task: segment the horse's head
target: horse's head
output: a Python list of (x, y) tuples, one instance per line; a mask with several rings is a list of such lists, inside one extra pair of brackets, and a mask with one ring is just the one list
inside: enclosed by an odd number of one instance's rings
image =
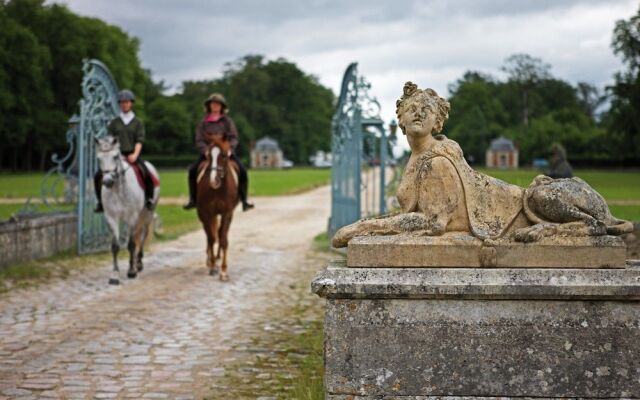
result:
[(103, 183), (105, 187), (110, 188), (113, 186), (118, 177), (118, 170), (121, 164), (121, 160), (120, 145), (117, 138), (111, 136), (104, 139), (95, 138), (97, 152), (97, 157), (100, 169), (103, 173)]
[(213, 135), (208, 140), (208, 151), (207, 155), (210, 177), (210, 183), (213, 188), (216, 189), (220, 187), (226, 175), (228, 167), (228, 162), (231, 155), (231, 144), (221, 136)]

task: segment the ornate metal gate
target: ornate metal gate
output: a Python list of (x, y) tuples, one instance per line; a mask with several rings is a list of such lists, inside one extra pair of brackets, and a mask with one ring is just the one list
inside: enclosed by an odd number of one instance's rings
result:
[[(110, 234), (103, 215), (93, 213), (96, 201), (93, 178), (98, 168), (94, 138), (102, 138), (106, 135), (109, 122), (119, 114), (117, 98), (118, 89), (114, 79), (107, 67), (101, 61), (84, 59), (83, 64), (82, 97), (79, 104), (81, 114), (72, 116), (69, 121), (70, 126), (66, 134), (66, 140), (69, 147), (67, 153), (61, 158), (55, 153), (52, 158), (55, 166), (46, 173), (43, 179), (39, 201), (44, 207), (44, 214), (63, 211), (69, 203), (76, 202), (77, 224), (77, 252), (82, 254), (106, 249), (110, 243)], [(29, 215), (41, 213), (35, 199), (30, 198), (17, 215)], [(122, 225), (121, 230), (124, 245), (127, 237), (126, 227)], [(59, 198), (60, 185), (64, 185), (64, 199)]]
[(369, 95), (370, 84), (357, 72), (357, 63), (351, 63), (345, 71), (337, 108), (332, 120), (332, 206), (329, 230), (331, 235), (340, 228), (363, 217), (385, 213), (385, 170), (389, 157), (387, 139), (383, 121), (380, 116), (380, 103)]
[[(119, 109), (117, 100), (118, 88), (115, 80), (106, 66), (98, 60), (84, 60), (83, 65), (82, 98), (80, 102), (80, 115), (76, 141), (78, 173), (78, 197), (77, 204), (78, 226), (78, 254), (86, 253), (101, 250), (107, 247), (109, 243), (109, 232), (103, 216), (93, 212), (96, 202), (93, 178), (98, 169), (95, 143), (94, 138), (102, 138), (106, 135), (109, 122), (118, 115)], [(126, 232), (121, 236), (127, 238)]]

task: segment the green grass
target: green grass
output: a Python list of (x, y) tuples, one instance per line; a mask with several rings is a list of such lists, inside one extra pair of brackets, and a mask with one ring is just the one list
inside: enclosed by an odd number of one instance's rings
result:
[[(0, 221), (6, 220), (23, 208), (24, 204), (0, 204)], [(63, 204), (52, 208), (56, 211), (70, 211), (74, 209), (74, 206), (70, 204)], [(44, 206), (40, 204), (35, 206), (34, 212), (44, 212), (51, 211)]]
[[(575, 170), (574, 175), (584, 180), (603, 196), (608, 202), (623, 201), (631, 201), (640, 202), (640, 171), (616, 170), (590, 170)], [(489, 175), (513, 184), (523, 187), (527, 187), (535, 176), (540, 173), (536, 170), (530, 169), (508, 170), (486, 169), (481, 168), (480, 171)], [(610, 208), (614, 216), (633, 221), (640, 221), (640, 204), (628, 205), (610, 204)]]
[[(249, 170), (249, 190), (251, 196), (271, 196), (293, 194), (312, 189), (330, 183), (330, 169), (295, 168), (286, 170)], [(38, 173), (21, 173), (17, 174), (0, 174), (0, 198), (21, 198), (40, 195), (40, 188), (44, 174)], [(161, 196), (168, 197), (188, 196), (187, 175), (187, 170), (168, 169), (159, 171), (161, 178)], [(63, 189), (61, 184), (57, 186), (57, 193), (61, 194)]]
[[(574, 175), (584, 180), (608, 200), (640, 200), (640, 171), (610, 170), (606, 171), (602, 170), (575, 170)], [(540, 173), (536, 170), (530, 169), (508, 170), (486, 169), (480, 169), (480, 171), (489, 175), (513, 184), (523, 187), (527, 187), (535, 176)]]
[[(0, 173), (0, 197), (7, 198), (20, 198), (40, 195), (41, 186), (44, 175), (43, 173), (16, 173), (14, 174)], [(58, 185), (56, 188), (56, 194), (61, 195), (63, 191), (62, 185)]]
[(175, 239), (182, 235), (202, 227), (195, 211), (186, 211), (182, 209), (182, 206), (172, 205), (161, 205), (157, 207), (156, 211), (160, 217), (162, 224), (162, 233), (156, 235), (157, 239), (162, 241)]
[[(293, 194), (303, 192), (329, 183), (330, 179), (330, 170), (326, 169), (296, 168), (287, 170), (249, 170), (249, 190), (250, 196), (273, 196)], [(188, 196), (187, 175), (186, 170), (161, 170), (161, 197), (184, 197)]]
[(286, 170), (251, 170), (249, 173), (249, 191), (251, 196), (274, 196), (288, 194), (300, 193), (329, 183), (331, 171), (326, 169), (297, 168)]
[(5, 266), (0, 269), (0, 293), (6, 292), (13, 289), (24, 288), (38, 285), (54, 278), (67, 278), (72, 271), (76, 271), (100, 265), (106, 262), (110, 259), (111, 255), (107, 252), (89, 255), (77, 255), (75, 251), (69, 250), (44, 259), (36, 260), (23, 263)]

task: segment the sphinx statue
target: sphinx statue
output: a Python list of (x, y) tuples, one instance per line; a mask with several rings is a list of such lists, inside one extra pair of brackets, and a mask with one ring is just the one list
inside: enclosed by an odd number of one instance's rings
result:
[(450, 104), (431, 89), (420, 89), (411, 81), (404, 85), (403, 94), (396, 104), (396, 112), (401, 130), (407, 137), (411, 150), (411, 154), (397, 191), (397, 197), (402, 211), (398, 214), (361, 220), (338, 230), (332, 240), (332, 245), (337, 248), (346, 246), (351, 239), (357, 236), (369, 236), (405, 234), (421, 236), (439, 236), (449, 232), (463, 232), (483, 241), (500, 240), (529, 243), (549, 237), (577, 237), (619, 235), (633, 231), (633, 225), (629, 222), (614, 218), (601, 195), (580, 178), (554, 179), (539, 174), (526, 189), (474, 171), (467, 163), (458, 143), (440, 134), (450, 110)]

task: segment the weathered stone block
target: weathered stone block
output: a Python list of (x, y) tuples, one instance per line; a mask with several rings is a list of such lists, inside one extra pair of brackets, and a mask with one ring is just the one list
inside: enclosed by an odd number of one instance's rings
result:
[(507, 268), (624, 268), (626, 261), (626, 245), (620, 237), (611, 236), (561, 237), (546, 237), (536, 242), (526, 243), (503, 240), (480, 240), (466, 233), (456, 233), (452, 232), (439, 236), (418, 236), (404, 235), (356, 237), (350, 240), (348, 247), (347, 266), (354, 267), (457, 267), (463, 268), (478, 267)]
[(627, 265), (624, 269), (595, 270), (557, 269), (371, 268), (348, 268), (337, 262), (318, 274), (312, 285), (314, 292), (326, 298), (325, 349), (327, 400), (472, 398), (483, 397), (581, 397), (640, 397), (640, 266)]
[(75, 213), (58, 213), (25, 218), (17, 221), (9, 221), (0, 223), (0, 266), (33, 260), (50, 256), (62, 251), (74, 248), (76, 244), (77, 218)]

